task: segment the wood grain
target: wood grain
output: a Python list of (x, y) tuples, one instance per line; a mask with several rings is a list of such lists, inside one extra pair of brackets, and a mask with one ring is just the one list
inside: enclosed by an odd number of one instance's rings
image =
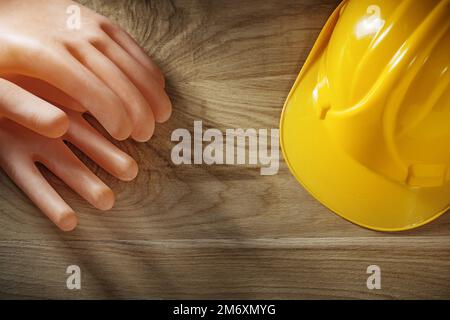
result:
[[(149, 241), (6, 241), (0, 242), (0, 248), (5, 259), (5, 265), (0, 274), (1, 282), (0, 297), (35, 298), (47, 297), (52, 298), (151, 298), (155, 299), (186, 298), (211, 298), (260, 299), (299, 298), (311, 299), (328, 298), (448, 298), (450, 265), (449, 258), (450, 250), (445, 238), (405, 238), (397, 242), (390, 238), (365, 238), (312, 238), (239, 240), (212, 240), (208, 239)], [(65, 287), (65, 267), (75, 262), (82, 270), (82, 290), (70, 292)], [(382, 270), (382, 290), (374, 292), (367, 290), (365, 269), (375, 261)]]
[[(378, 233), (357, 227), (328, 211), (297, 184), (283, 162), (277, 176), (259, 176), (259, 168), (248, 166), (175, 166), (170, 159), (171, 148), (170, 135), (177, 128), (193, 129), (193, 121), (202, 120), (205, 128), (277, 128), (283, 102), (325, 21), (337, 4), (337, 0), (202, 1), (188, 0), (165, 1), (113, 0), (85, 0), (80, 2), (113, 19), (133, 35), (161, 67), (167, 78), (167, 90), (174, 104), (173, 118), (167, 123), (157, 126), (156, 136), (147, 144), (117, 143), (139, 161), (140, 173), (136, 181), (129, 183), (118, 182), (81, 155), (90, 168), (112, 187), (117, 196), (116, 207), (110, 212), (101, 214), (87, 204), (48, 172), (47, 176), (62, 195), (78, 212), (80, 224), (75, 232), (65, 235), (54, 228), (4, 174), (0, 177), (0, 296), (20, 298), (435, 298), (450, 298), (450, 214), (418, 230), (397, 234)], [(67, 290), (65, 268), (71, 264), (78, 264), (82, 270), (83, 289), (75, 292)], [(366, 267), (377, 263), (382, 269), (382, 291), (369, 291), (366, 287)]]

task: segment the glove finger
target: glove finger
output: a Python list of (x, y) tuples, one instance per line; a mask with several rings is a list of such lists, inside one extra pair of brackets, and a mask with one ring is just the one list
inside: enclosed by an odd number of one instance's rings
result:
[[(94, 74), (120, 98), (133, 124), (133, 130), (131, 135), (136, 141), (144, 142), (150, 139), (153, 134), (154, 130), (155, 121), (152, 110), (148, 104), (146, 99), (136, 87), (120, 69), (104, 55), (94, 47), (89, 44), (71, 48), (72, 52), (76, 53), (80, 62), (90, 70)], [(136, 72), (142, 72), (142, 69)]]
[(102, 210), (110, 210), (114, 204), (115, 199), (113, 191), (85, 166), (85, 164), (75, 156), (71, 150), (60, 140), (56, 140), (49, 148), (46, 148), (45, 153), (39, 156), (39, 161), (63, 181), (72, 189), (97, 209)]
[(61, 197), (46, 180), (42, 175), (31, 159), (16, 159), (13, 157), (9, 157), (6, 163), (2, 163), (2, 167), (6, 173), (40, 210), (59, 228), (64, 231), (72, 231), (77, 225), (77, 218), (73, 210)]
[(121, 180), (126, 181), (131, 181), (137, 176), (138, 168), (136, 161), (105, 138), (96, 130), (79, 114), (68, 110), (68, 115), (70, 119), (70, 127), (63, 139), (68, 141), (74, 145), (106, 171)]
[(39, 134), (52, 138), (60, 137), (66, 132), (69, 126), (69, 122), (65, 113), (60, 109), (32, 94), (31, 94), (15, 84), (4, 79), (0, 78), (0, 114), (9, 119)]

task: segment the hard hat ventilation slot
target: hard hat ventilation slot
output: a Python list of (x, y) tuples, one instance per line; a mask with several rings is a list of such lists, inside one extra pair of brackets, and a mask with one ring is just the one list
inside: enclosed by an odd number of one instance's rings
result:
[(446, 181), (448, 166), (444, 164), (440, 165), (416, 164), (409, 167), (408, 177), (406, 183), (411, 186), (420, 187), (436, 187), (443, 186)]

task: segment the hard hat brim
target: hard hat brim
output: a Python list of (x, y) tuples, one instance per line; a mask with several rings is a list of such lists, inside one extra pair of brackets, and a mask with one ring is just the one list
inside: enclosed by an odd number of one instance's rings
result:
[(342, 217), (358, 225), (371, 229), (381, 231), (403, 231), (421, 226), (437, 218), (450, 208), (450, 183), (440, 187), (432, 188), (413, 188), (401, 183), (392, 181), (370, 170), (346, 154), (333, 139), (326, 127), (325, 120), (321, 120), (315, 108), (312, 93), (317, 83), (319, 58), (315, 61), (306, 63), (287, 99), (282, 113), (280, 125), (280, 133), (281, 145), (284, 157), (291, 171), (300, 183), (321, 203)]

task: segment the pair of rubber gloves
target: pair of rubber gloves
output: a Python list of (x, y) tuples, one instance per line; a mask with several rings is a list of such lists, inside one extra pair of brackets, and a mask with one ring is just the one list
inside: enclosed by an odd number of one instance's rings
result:
[[(101, 135), (82, 116), (87, 112), (94, 116), (114, 139), (123, 140), (129, 137), (141, 142), (150, 140), (156, 123), (165, 122), (171, 115), (171, 103), (165, 92), (164, 78), (160, 70), (128, 34), (104, 17), (71, 1), (63, 0), (0, 0), (0, 165), (9, 176), (27, 195), (61, 230), (70, 231), (77, 226), (77, 218), (74, 211), (49, 184), (36, 166), (36, 162), (40, 162), (96, 208), (103, 210), (110, 209), (114, 203), (114, 193), (74, 155), (63, 141), (67, 141), (74, 145), (113, 176), (125, 181), (134, 180), (138, 171), (136, 162)], [(68, 28), (68, 8), (75, 5), (80, 8), (81, 29)]]

